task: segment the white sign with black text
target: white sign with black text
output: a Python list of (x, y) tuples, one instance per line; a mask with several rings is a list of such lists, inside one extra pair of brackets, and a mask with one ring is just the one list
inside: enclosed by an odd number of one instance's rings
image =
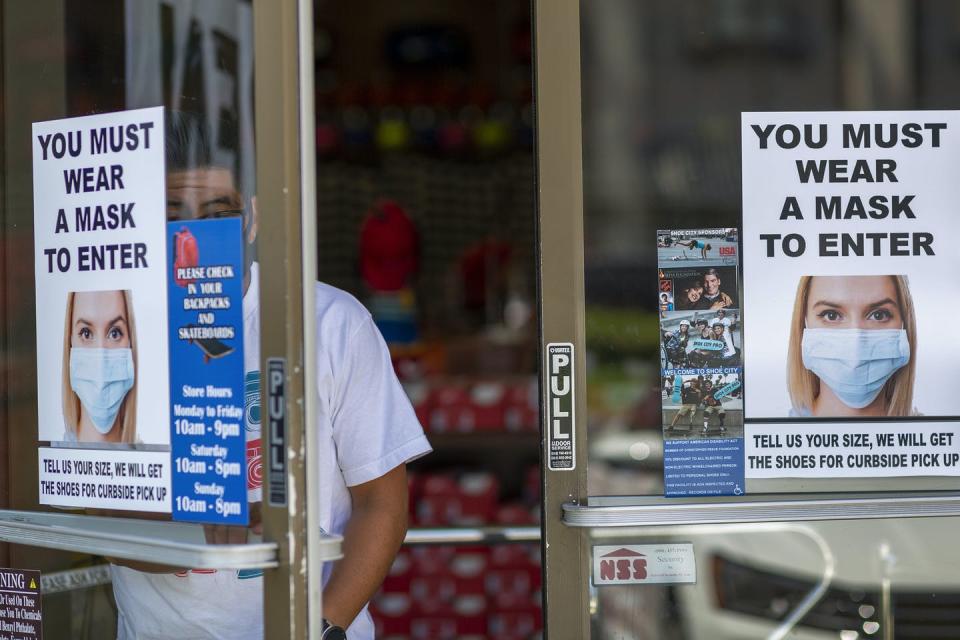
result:
[(575, 436), (574, 351), (572, 343), (551, 343), (547, 345), (548, 397), (547, 416), (548, 470), (574, 470), (576, 462)]
[(170, 512), (169, 391), (167, 336), (164, 146), (164, 116), (160, 107), (37, 123), (33, 125), (33, 171), (37, 342), (38, 442), (50, 444), (39, 448), (41, 504), (166, 512)]
[[(746, 477), (848, 477), (908, 475), (960, 475), (956, 465), (934, 466), (947, 446), (933, 442), (936, 432), (955, 432), (951, 424), (923, 423), (922, 419), (952, 420), (960, 416), (960, 395), (950, 392), (960, 357), (960, 342), (951, 339), (952, 320), (960, 316), (960, 252), (954, 246), (960, 202), (960, 111), (886, 111), (882, 112), (759, 112), (742, 114), (743, 276), (744, 331), (751, 337), (744, 345), (745, 411), (747, 455)], [(883, 455), (890, 436), (907, 459), (872, 465), (869, 456)], [(874, 450), (844, 437), (863, 433)], [(785, 445), (788, 435), (802, 438), (791, 446)], [(911, 463), (913, 453), (929, 463)], [(806, 436), (830, 436), (813, 443)]]

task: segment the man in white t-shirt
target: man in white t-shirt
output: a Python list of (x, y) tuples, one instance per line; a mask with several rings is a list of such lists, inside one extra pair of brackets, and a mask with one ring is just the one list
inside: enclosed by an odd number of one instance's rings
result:
[[(365, 308), (349, 294), (319, 282), (316, 287), (317, 408), (316, 428), (319, 432), (319, 450), (311, 453), (320, 466), (320, 525), (325, 531), (343, 536), (343, 558), (324, 570), (323, 617), (332, 626), (345, 628), (348, 640), (372, 640), (375, 631), (366, 604), (382, 582), (406, 533), (408, 496), (405, 463), (431, 451), (417, 418), (395, 375), (387, 347)], [(260, 571), (181, 570), (131, 563), (112, 567), (114, 590), (118, 607), (118, 636), (121, 640), (150, 638), (254, 640), (263, 637), (263, 579)], [(229, 169), (212, 166), (189, 168), (177, 155), (176, 125), (172, 141), (168, 130), (168, 220), (244, 215), (244, 238), (252, 252), (257, 231), (256, 198), (244, 200)], [(260, 497), (259, 298), (258, 264), (251, 259), (245, 273), (243, 302), (248, 482), (252, 526), (258, 526)], [(233, 527), (207, 527), (209, 542), (245, 542), (247, 530)]]

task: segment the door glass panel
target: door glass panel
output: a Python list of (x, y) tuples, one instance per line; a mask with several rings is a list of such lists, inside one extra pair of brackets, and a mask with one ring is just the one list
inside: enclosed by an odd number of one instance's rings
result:
[[(661, 377), (656, 230), (739, 227), (741, 206), (740, 113), (750, 111), (808, 111), (957, 109), (959, 94), (951, 81), (960, 62), (955, 53), (960, 6), (952, 2), (909, 3), (717, 1), (687, 5), (654, 0), (643, 2), (580, 2), (582, 47), (587, 388), (590, 495), (663, 496), (662, 400), (670, 393)], [(691, 544), (696, 561), (696, 584), (593, 586), (590, 608), (593, 638), (934, 638), (960, 635), (960, 622), (952, 613), (958, 583), (941, 559), (949, 554), (954, 518), (899, 519), (635, 528), (599, 528), (589, 531), (590, 545)], [(922, 488), (956, 489), (956, 480), (874, 478), (861, 481), (822, 479), (765, 483), (756, 492), (856, 492)], [(690, 420), (700, 432), (702, 406)], [(673, 504), (707, 499), (673, 499)], [(747, 397), (764, 389), (743, 389)]]
[(489, 637), (510, 631), (513, 637), (534, 638), (541, 627), (539, 548), (535, 545), (497, 544), (463, 538), (482, 527), (495, 532), (506, 526), (537, 532), (539, 499), (535, 230), (535, 201), (531, 80), (530, 4), (527, 0), (465, 1), (323, 0), (317, 4), (317, 179), (318, 279), (353, 294), (369, 310), (388, 345), (396, 371), (434, 450), (410, 464), (410, 536), (414, 541), (439, 529), (454, 537), (449, 545), (404, 546), (370, 608), (380, 637)]
[[(955, 637), (960, 631), (956, 602), (960, 595), (955, 578), (934, 549), (948, 546), (957, 518), (923, 518), (919, 519), (857, 520), (736, 525), (705, 525), (635, 529), (596, 529), (589, 532), (590, 544), (620, 548), (651, 544), (663, 547), (691, 544), (696, 558), (696, 584), (594, 586), (591, 591), (591, 637), (598, 639), (655, 639), (708, 638), (743, 640), (767, 638), (910, 639)], [(651, 573), (656, 560), (648, 560)]]
[[(84, 510), (42, 507), (38, 498), (36, 304), (34, 281), (34, 224), (31, 123), (152, 107), (165, 107), (166, 131), (156, 131), (154, 140), (166, 142), (166, 203), (154, 203), (172, 219), (237, 217), (237, 228), (251, 229), (255, 188), (253, 112), (253, 5), (247, 0), (221, 0), (200, 5), (180, 2), (106, 0), (91, 4), (56, 2), (39, 5), (5, 3), (3, 9), (3, 168), (2, 251), (3, 305), (2, 342), (0, 443), (6, 463), (0, 476), (0, 508), (84, 516)], [(103, 557), (16, 545), (3, 545), (1, 566), (32, 568), (61, 579), (59, 583), (44, 583), (44, 636), (51, 638), (105, 638), (117, 634), (117, 611)], [(239, 418), (238, 465), (242, 503), (259, 503), (259, 381), (248, 377), (251, 402), (244, 406), (249, 421)], [(244, 527), (227, 531), (199, 525), (164, 525), (171, 538), (198, 544), (258, 542), (258, 535)], [(203, 339), (189, 343), (212, 361), (226, 354), (230, 346)], [(142, 432), (128, 438), (130, 450), (152, 450), (169, 456), (170, 444), (152, 444)], [(249, 274), (256, 257), (255, 233), (243, 245), (243, 271)], [(127, 608), (131, 629), (163, 612)], [(114, 510), (113, 518), (169, 520), (170, 515)], [(250, 374), (259, 368), (258, 340), (247, 345)], [(130, 534), (145, 531), (117, 520), (111, 525), (118, 534)], [(191, 607), (184, 607), (169, 619), (183, 618), (189, 624)], [(140, 334), (141, 350), (158, 336)], [(141, 404), (151, 395), (151, 389), (137, 388)], [(263, 572), (249, 569), (243, 577), (255, 578)], [(251, 506), (251, 518), (258, 521), (259, 507)], [(84, 570), (68, 579), (63, 570)], [(179, 566), (187, 581), (193, 569)], [(165, 301), (167, 291), (154, 291), (156, 296)], [(154, 258), (165, 265), (167, 256), (162, 253)], [(99, 444), (82, 444), (94, 452)], [(64, 432), (74, 433), (68, 421)], [(250, 601), (261, 607), (259, 596)]]
[[(740, 224), (741, 188), (740, 151), (740, 113), (751, 111), (828, 111), (957, 108), (955, 85), (944, 81), (960, 64), (953, 51), (959, 7), (953, 2), (868, 4), (827, 0), (815, 2), (711, 2), (688, 6), (656, 1), (637, 3), (617, 0), (603, 3), (581, 3), (587, 367), (591, 494), (663, 495), (662, 428), (676, 421), (680, 402), (662, 412), (661, 405), (673, 395), (673, 377), (661, 377), (661, 332), (679, 328), (658, 320), (656, 230), (665, 229), (737, 228)], [(830, 480), (756, 481), (751, 491), (859, 491), (957, 487), (955, 478), (883, 478)], [(697, 439), (705, 423), (715, 432), (719, 418), (699, 405), (691, 414), (681, 414), (675, 437)], [(742, 341), (750, 341), (749, 321), (736, 308), (730, 318), (743, 321)], [(736, 403), (728, 403), (727, 420), (739, 421)], [(765, 390), (743, 388), (745, 400)]]

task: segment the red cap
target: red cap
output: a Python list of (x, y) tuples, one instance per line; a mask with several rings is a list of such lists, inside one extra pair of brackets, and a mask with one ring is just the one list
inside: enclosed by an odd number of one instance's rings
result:
[(376, 203), (364, 221), (360, 235), (360, 264), (361, 274), (366, 284), (372, 289), (378, 291), (395, 291), (404, 287), (418, 268), (418, 235), (413, 223), (402, 208), (395, 201), (381, 200)]

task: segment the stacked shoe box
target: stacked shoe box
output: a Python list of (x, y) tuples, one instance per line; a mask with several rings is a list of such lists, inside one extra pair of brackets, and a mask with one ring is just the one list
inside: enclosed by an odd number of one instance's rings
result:
[[(541, 629), (541, 574), (539, 545), (512, 544), (493, 546), (432, 546), (406, 547), (399, 553), (381, 590), (371, 602), (378, 638), (397, 640), (431, 640), (449, 638), (476, 640), (490, 637), (525, 639), (538, 637)], [(497, 479), (490, 473), (434, 473), (411, 476), (412, 524), (423, 527), (476, 526), (499, 524), (512, 526), (535, 525), (537, 521), (537, 492), (539, 488), (539, 470), (534, 466), (526, 472), (522, 499), (510, 502), (501, 502)]]

